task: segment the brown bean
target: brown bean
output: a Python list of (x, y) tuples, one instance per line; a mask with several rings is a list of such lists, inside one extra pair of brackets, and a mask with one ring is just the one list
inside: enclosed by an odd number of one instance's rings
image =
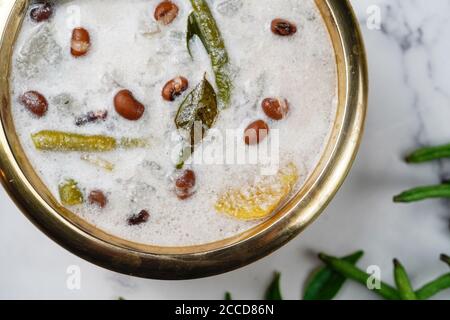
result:
[(167, 82), (163, 88), (162, 92), (162, 96), (164, 100), (169, 101), (174, 101), (176, 97), (180, 96), (188, 87), (188, 81), (186, 78), (179, 76)]
[(175, 190), (178, 198), (182, 200), (184, 200), (191, 197), (194, 193), (194, 189), (196, 182), (196, 176), (193, 170), (186, 170), (176, 179), (175, 184)]
[(25, 106), (28, 110), (37, 116), (40, 117), (44, 116), (48, 109), (48, 103), (46, 99), (43, 95), (36, 91), (28, 91), (21, 95), (19, 99), (20, 103)]
[(262, 108), (266, 115), (270, 118), (274, 120), (280, 120), (284, 118), (285, 118), (289, 111), (289, 105), (287, 100), (286, 99), (278, 98), (267, 98), (262, 101)]
[(249, 125), (245, 130), (244, 133), (244, 140), (247, 145), (253, 145), (258, 144), (266, 138), (269, 132), (269, 128), (266, 122), (262, 120), (257, 120)]
[(156, 8), (154, 14), (154, 18), (158, 21), (165, 25), (167, 25), (171, 23), (177, 16), (179, 11), (179, 9), (177, 5), (170, 1), (162, 1)]
[(145, 110), (145, 106), (135, 99), (131, 91), (127, 90), (121, 90), (115, 95), (114, 100), (115, 109), (117, 113), (126, 119), (133, 121), (139, 120), (142, 116)]
[(53, 12), (53, 8), (51, 3), (47, 2), (42, 2), (44, 3), (39, 3), (34, 6), (33, 7), (30, 12), (30, 16), (33, 21), (37, 22), (41, 22), (47, 20), (52, 16)]
[(82, 28), (75, 28), (72, 33), (71, 44), (71, 53), (74, 57), (78, 57), (83, 56), (88, 52), (90, 45), (90, 37), (89, 33), (86, 29)]
[(107, 198), (104, 193), (100, 190), (95, 190), (91, 191), (88, 197), (89, 203), (98, 205), (100, 208), (104, 208), (106, 205), (108, 201)]
[(289, 36), (294, 34), (298, 31), (296, 25), (286, 20), (282, 19), (274, 19), (271, 24), (271, 29), (273, 33), (282, 36)]
[(149, 211), (143, 210), (138, 214), (134, 215), (129, 218), (128, 219), (128, 225), (132, 226), (141, 224), (147, 222), (150, 216), (148, 212)]

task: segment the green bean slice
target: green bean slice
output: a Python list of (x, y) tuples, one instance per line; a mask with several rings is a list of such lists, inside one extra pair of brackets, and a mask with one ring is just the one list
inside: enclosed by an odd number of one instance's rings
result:
[(59, 185), (59, 193), (60, 199), (62, 204), (66, 206), (71, 206), (78, 205), (83, 203), (83, 195), (79, 188), (78, 189), (77, 183), (76, 181), (72, 179), (68, 179), (63, 183)]
[(44, 151), (56, 151), (63, 152), (68, 151), (91, 152), (106, 152), (114, 150), (120, 147), (123, 148), (139, 148), (147, 145), (145, 139), (141, 139), (123, 138), (118, 141), (112, 137), (100, 135), (86, 135), (57, 131), (46, 130), (33, 134), (31, 137), (36, 149)]

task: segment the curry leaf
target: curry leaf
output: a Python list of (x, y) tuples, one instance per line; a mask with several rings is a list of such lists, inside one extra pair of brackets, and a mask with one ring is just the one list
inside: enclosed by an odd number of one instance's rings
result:
[(176, 116), (175, 123), (178, 129), (190, 130), (194, 125), (196, 121), (202, 123), (203, 127), (211, 128), (218, 114), (216, 94), (212, 86), (204, 76), (202, 81), (190, 92), (180, 106)]
[(186, 43), (189, 54), (192, 58), (192, 54), (189, 43), (196, 34), (200, 39), (205, 47), (206, 49), (204, 38), (201, 33), (198, 27), (197, 21), (195, 17), (194, 12), (192, 12), (188, 17), (188, 21), (186, 39), (187, 43)]
[(232, 85), (228, 66), (229, 62), (228, 54), (226, 50), (224, 41), (217, 26), (216, 22), (205, 0), (190, 0), (194, 11), (188, 16), (187, 33), (187, 46), (189, 53), (192, 56), (189, 44), (190, 41), (196, 34), (202, 42), (210, 58), (213, 71), (215, 75), (219, 99), (224, 107), (228, 106), (231, 96)]
[[(188, 144), (191, 154), (194, 150), (194, 146), (202, 140), (207, 130), (212, 127), (218, 114), (217, 101), (216, 94), (211, 84), (207, 80), (205, 76), (202, 81), (192, 90), (181, 104), (175, 119), (176, 128), (185, 130), (190, 139)], [(180, 162), (177, 166), (182, 166), (182, 164), (187, 158), (186, 148), (184, 148), (182, 153)]]

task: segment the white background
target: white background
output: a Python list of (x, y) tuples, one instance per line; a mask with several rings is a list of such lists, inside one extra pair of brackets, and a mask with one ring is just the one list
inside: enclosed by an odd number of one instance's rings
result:
[[(300, 299), (305, 276), (319, 263), (315, 256), (316, 252), (323, 251), (333, 255), (343, 255), (358, 249), (364, 249), (366, 253), (359, 265), (365, 267), (372, 265), (380, 265), (383, 280), (392, 284), (392, 258), (398, 257), (407, 268), (415, 288), (449, 270), (439, 259), (439, 253), (450, 253), (449, 203), (440, 199), (411, 205), (394, 205), (391, 200), (392, 196), (402, 190), (417, 185), (439, 183), (442, 178), (450, 177), (450, 166), (447, 161), (410, 167), (400, 160), (406, 152), (422, 144), (450, 143), (450, 66), (448, 62), (450, 31), (450, 2), (446, 0), (352, 0), (363, 30), (369, 57), (370, 79), (370, 104), (365, 137), (356, 163), (344, 186), (319, 220), (293, 241), (272, 255), (244, 268), (227, 274), (200, 280), (175, 282), (146, 280), (125, 276), (102, 269), (80, 259), (58, 246), (35, 228), (17, 209), (2, 189), (0, 191), (0, 298), (7, 299), (25, 298), (42, 299), (116, 299), (119, 295), (129, 299), (222, 299), (225, 291), (230, 290), (236, 299), (260, 299), (275, 269), (282, 272), (282, 290), (286, 299)], [(372, 299), (377, 297), (365, 288), (353, 283), (347, 283), (337, 298), (346, 299)], [(69, 290), (66, 285), (67, 269), (71, 264), (81, 267), (81, 290)], [(368, 30), (366, 9), (372, 5), (380, 5), (382, 30)], [(450, 290), (436, 297), (442, 299), (450, 299)]]

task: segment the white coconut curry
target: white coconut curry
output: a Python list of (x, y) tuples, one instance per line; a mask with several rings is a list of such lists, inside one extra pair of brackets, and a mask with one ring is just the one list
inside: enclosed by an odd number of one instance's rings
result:
[(22, 145), (31, 163), (47, 187), (61, 204), (104, 231), (132, 241), (154, 245), (177, 246), (200, 244), (219, 240), (241, 233), (269, 217), (300, 188), (319, 160), (330, 135), (336, 112), (337, 81), (335, 57), (331, 41), (320, 13), (313, 0), (75, 0), (33, 3), (29, 8), (14, 49), (11, 88), (13, 119)]

